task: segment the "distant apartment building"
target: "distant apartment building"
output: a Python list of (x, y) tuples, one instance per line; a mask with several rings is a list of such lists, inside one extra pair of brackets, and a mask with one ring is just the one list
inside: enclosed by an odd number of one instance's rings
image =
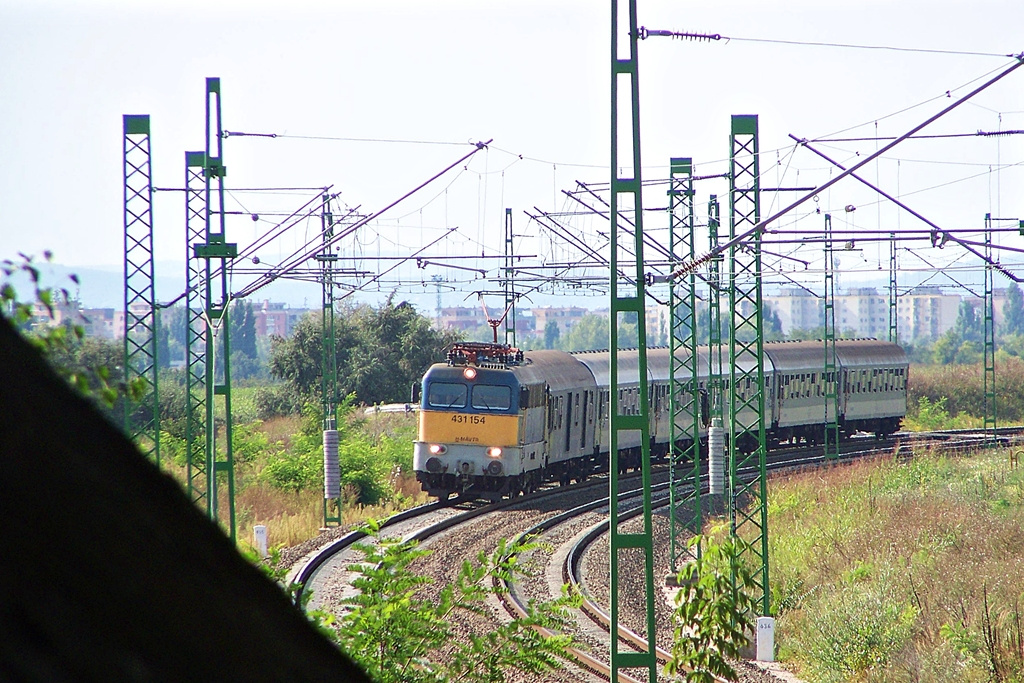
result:
[[(789, 334), (795, 330), (810, 330), (823, 326), (823, 301), (809, 291), (801, 288), (789, 288), (784, 290), (777, 296), (764, 296), (763, 300), (779, 317), (783, 334)], [(727, 305), (721, 310), (728, 311)]]
[(487, 320), (481, 306), (474, 307), (444, 307), (440, 309), (437, 318), (437, 326), (441, 329), (451, 329), (464, 331), (487, 325)]
[[(448, 329), (466, 331), (488, 327), (488, 321), (484, 314), (482, 307), (444, 307), (439, 310), (439, 314), (435, 319), (435, 325), (440, 329)], [(529, 334), (535, 331), (534, 319), (531, 313), (531, 309), (516, 308), (515, 328), (517, 334)], [(504, 320), (498, 330), (500, 342), (504, 340), (505, 321)], [(500, 316), (504, 310), (492, 309), (488, 312), (494, 316)], [(511, 311), (507, 315), (511, 316)]]
[(300, 308), (292, 308), (284, 303), (265, 300), (261, 303), (254, 303), (253, 308), (256, 333), (257, 337), (264, 337), (273, 336), (286, 337), (290, 336), (296, 325), (312, 309)]
[(944, 294), (939, 287), (919, 286), (898, 297), (897, 302), (898, 332), (900, 339), (907, 341), (918, 339), (934, 340), (953, 327), (959, 314), (959, 308), (962, 298), (955, 294)]
[(852, 288), (844, 294), (836, 294), (835, 302), (836, 331), (841, 334), (852, 331), (855, 337), (887, 339), (889, 327), (889, 312), (888, 295), (881, 296), (875, 288)]
[(564, 335), (570, 330), (586, 315), (592, 313), (589, 309), (581, 307), (546, 307), (544, 308), (532, 308), (535, 328), (538, 333), (542, 333), (552, 321), (557, 325), (560, 335)]
[[(105, 339), (123, 338), (124, 328), (123, 323), (124, 319), (123, 315), (117, 316), (119, 312), (112, 308), (89, 308), (80, 310), (83, 318), (81, 322), (86, 336)], [(119, 319), (121, 323), (120, 328), (115, 328), (115, 319)]]

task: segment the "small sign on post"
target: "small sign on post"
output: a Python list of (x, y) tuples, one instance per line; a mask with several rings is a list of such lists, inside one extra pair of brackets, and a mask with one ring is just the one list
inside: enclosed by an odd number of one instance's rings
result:
[(756, 657), (757, 661), (768, 662), (774, 662), (774, 631), (775, 619), (771, 617), (758, 617), (757, 622), (756, 647)]
[(261, 558), (266, 558), (268, 554), (267, 527), (263, 525), (256, 525), (253, 527), (254, 531), (254, 542)]

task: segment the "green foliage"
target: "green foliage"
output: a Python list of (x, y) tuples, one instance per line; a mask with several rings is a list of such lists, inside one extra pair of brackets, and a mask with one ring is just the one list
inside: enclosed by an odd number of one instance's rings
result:
[(872, 670), (884, 668), (895, 654), (901, 650), (913, 634), (916, 611), (914, 607), (883, 588), (861, 586), (846, 586), (837, 594), (817, 597), (805, 608), (815, 614), (815, 628), (805, 635), (805, 646), (814, 671), (822, 680), (840, 682), (855, 676), (861, 679)]
[(579, 599), (566, 594), (556, 601), (529, 604), (526, 617), (498, 625), (488, 635), (458, 634), (453, 623), (462, 614), (485, 614), (487, 598), (505, 591), (496, 580), (526, 573), (517, 556), (538, 547), (531, 541), (509, 546), (503, 542), (491, 556), (481, 552), (474, 562), (464, 561), (455, 580), (430, 596), (431, 579), (412, 573), (411, 563), (429, 554), (414, 541), (381, 538), (378, 525), (371, 524), (368, 529), (375, 542), (355, 545), (364, 556), (362, 562), (348, 568), (360, 574), (352, 583), (359, 594), (342, 602), (346, 610), (337, 618), (337, 634), (341, 646), (377, 683), (463, 681), (486, 683), (506, 681), (513, 670), (532, 676), (557, 668), (573, 640), (563, 635), (543, 636), (534, 627), (561, 628), (568, 624), (568, 609), (579, 605)]
[(763, 315), (763, 332), (765, 341), (774, 341), (784, 339), (785, 335), (783, 333), (781, 319), (776, 311), (769, 305), (765, 304)]
[(550, 320), (545, 324), (544, 333), (544, 349), (553, 349), (559, 346), (560, 329), (556, 321)]
[(950, 416), (946, 407), (946, 397), (942, 397), (933, 403), (925, 395), (918, 398), (917, 413), (913, 420), (922, 431), (928, 431), (945, 429), (949, 428), (950, 420)]
[[(452, 331), (438, 331), (433, 328), (429, 319), (418, 314), (413, 306), (405, 302), (395, 305), (390, 298), (382, 307), (360, 306), (345, 308), (336, 314), (335, 344), (338, 373), (338, 388), (341, 395), (354, 393), (357, 401), (367, 404), (407, 401), (412, 384), (419, 381), (429, 365), (443, 358), (445, 349), (458, 338)], [(297, 394), (305, 396), (320, 395), (323, 335), (322, 318), (318, 315), (307, 315), (296, 327), (289, 339), (275, 339), (271, 351), (270, 369), (273, 376), (286, 380)]]
[[(411, 468), (412, 440), (392, 437), (385, 434), (374, 436), (353, 427), (353, 396), (349, 395), (339, 408), (339, 463), (342, 486), (356, 491), (355, 503), (362, 505), (377, 505), (389, 500), (392, 494), (391, 475), (395, 467)], [(292, 436), (290, 448), (275, 453), (260, 472), (260, 479), (276, 488), (287, 491), (300, 491), (319, 487), (323, 482), (322, 418), (318, 404), (308, 403), (303, 410), (303, 421), (299, 432)]]
[(917, 449), (912, 460), (889, 458), (793, 477), (773, 484), (769, 499), (770, 560), (780, 659), (801, 668), (797, 673), (807, 680), (832, 681), (1018, 681), (1022, 668), (1021, 587), (1024, 583), (1024, 540), (1019, 532), (1024, 519), (1024, 469), (1007, 469), (1007, 451), (985, 450), (966, 457), (952, 457), (937, 449)]
[[(567, 351), (580, 351), (606, 349), (609, 343), (609, 320), (608, 316), (588, 313), (583, 316), (567, 333), (558, 344), (561, 349)], [(553, 320), (548, 324), (554, 324)]]
[[(56, 307), (72, 301), (67, 288), (46, 288), (41, 286), (41, 274), (32, 257), (20, 253), (21, 261), (3, 260), (0, 265), (3, 280), (0, 284), (0, 318), (5, 318), (24, 332), (27, 339), (40, 349), (54, 370), (81, 394), (109, 411), (123, 397), (128, 400), (137, 400), (146, 387), (142, 377), (126, 385), (123, 374), (124, 355), (122, 349), (113, 342), (96, 339), (85, 339), (83, 325), (68, 321), (56, 326), (50, 323), (55, 317)], [(18, 275), (28, 276), (33, 288), (33, 301), (20, 301), (17, 292), (9, 280)], [(43, 256), (48, 263), (53, 256), (47, 250)], [(70, 275), (71, 282), (78, 284), (78, 276)]]
[(1016, 282), (1011, 282), (1007, 288), (1006, 299), (1003, 309), (1003, 315), (1004, 319), (1002, 332), (1006, 335), (1024, 335), (1024, 296), (1019, 286)]
[(272, 417), (301, 413), (301, 403), (298, 397), (291, 388), (285, 385), (256, 386), (252, 398), (254, 414), (257, 419), (266, 420)]
[(676, 675), (685, 671), (683, 679), (689, 682), (711, 683), (718, 677), (734, 681), (739, 677), (727, 659), (740, 657), (740, 651), (748, 642), (747, 633), (753, 629), (756, 604), (750, 593), (756, 586), (753, 576), (741, 560), (744, 541), (733, 537), (717, 542), (713, 538), (724, 535), (720, 529), (710, 537), (696, 536), (688, 542), (691, 549), (703, 548), (698, 559), (685, 565), (679, 572), (678, 582), (682, 589), (676, 595), (673, 615), (675, 623), (672, 658), (664, 667), (667, 674)]
[[(904, 424), (911, 425), (920, 400), (923, 396), (933, 405), (945, 399), (944, 406), (951, 419), (946, 428), (977, 426), (967, 418), (979, 420), (984, 416), (984, 394), (983, 369), (980, 363), (974, 365), (912, 366), (909, 374), (908, 389), (908, 399), (909, 419)], [(999, 352), (997, 356), (996, 371), (997, 416), (1000, 422), (1024, 419), (1024, 359), (1012, 357)]]

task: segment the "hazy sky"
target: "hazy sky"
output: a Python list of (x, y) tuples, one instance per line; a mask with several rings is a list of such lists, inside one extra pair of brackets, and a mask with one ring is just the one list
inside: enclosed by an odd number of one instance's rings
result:
[[(503, 207), (514, 209), (519, 252), (555, 260), (565, 257), (521, 211), (571, 209), (560, 190), (608, 181), (610, 3), (588, 0), (293, 2), (0, 0), (0, 257), (52, 249), (58, 262), (81, 266), (118, 265), (123, 247), (121, 115), (151, 114), (155, 186), (182, 187), (184, 151), (203, 148), (205, 76), (221, 77), (225, 130), (280, 135), (226, 139), (227, 188), (332, 186), (345, 204), (368, 212), (382, 207), (470, 150), (468, 142), (494, 138), (491, 148), (403, 204), (344, 249), (365, 256), (410, 253), (454, 225), (460, 228), (432, 254), (460, 255), (502, 252)], [(644, 178), (666, 177), (669, 156), (692, 156), (701, 175), (725, 172), (730, 114), (759, 114), (765, 185), (814, 185), (830, 178), (828, 165), (786, 137), (898, 135), (969, 90), (968, 86), (1012, 63), (1008, 57), (937, 54), (751, 42), (744, 39), (888, 46), (1006, 55), (1024, 51), (1024, 2), (1003, 1), (639, 1), (639, 23), (650, 28), (717, 33), (734, 41), (700, 42), (651, 38), (640, 45), (640, 80)], [(1024, 217), (1024, 136), (908, 141), (863, 173), (945, 228), (982, 227), (984, 214)], [(1024, 72), (1024, 67), (923, 132), (954, 133), (1024, 129)], [(851, 180), (820, 196), (818, 206), (859, 229), (919, 226)], [(314, 195), (308, 193), (232, 193), (228, 208), (250, 214), (229, 219), (229, 239), (245, 245)], [(171, 191), (156, 194), (157, 260), (181, 260), (184, 251), (182, 194)], [(320, 228), (309, 220), (260, 254), (265, 263), (281, 259)], [(824, 143), (821, 148), (845, 164), (874, 151), (877, 142)], [(462, 270), (409, 267), (405, 278), (473, 278)], [(848, 264), (875, 266), (882, 252), (874, 245), (843, 259)], [(805, 208), (779, 224), (809, 230), (822, 226)], [(727, 195), (725, 180), (698, 184), (698, 206), (711, 194)], [(941, 266), (959, 258), (948, 249), (924, 257)], [(449, 145), (329, 140), (324, 138), (444, 142)], [(666, 205), (661, 187), (645, 195), (646, 206)], [(581, 234), (603, 229), (597, 221), (578, 219)], [(1024, 248), (1024, 238), (1004, 237), (1001, 242)], [(782, 200), (765, 196), (765, 214)]]

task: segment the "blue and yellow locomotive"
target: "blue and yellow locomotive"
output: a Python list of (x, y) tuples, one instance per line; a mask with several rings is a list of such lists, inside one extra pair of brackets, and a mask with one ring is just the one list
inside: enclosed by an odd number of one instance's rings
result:
[[(620, 415), (635, 414), (640, 405), (638, 352), (634, 349), (620, 351), (616, 382), (610, 376), (610, 354), (606, 351), (568, 353), (553, 350), (523, 351), (496, 343), (465, 342), (454, 345), (445, 362), (430, 366), (422, 381), (418, 436), (414, 448), (414, 469), (424, 491), (446, 500), (451, 494), (495, 500), (533, 491), (544, 481), (577, 482), (608, 467), (610, 404), (614, 400)], [(865, 340), (836, 340), (839, 428), (844, 439), (861, 430), (882, 436), (896, 432), (906, 411), (908, 362), (904, 351), (893, 343)], [(765, 402), (764, 409), (768, 445), (814, 443), (822, 438), (826, 412), (824, 364), (825, 352), (822, 341), (773, 342), (764, 345)], [(647, 385), (652, 457), (666, 455), (670, 436), (669, 393), (670, 351), (662, 347), (647, 350)], [(709, 422), (709, 403), (724, 405), (730, 369), (714, 367), (706, 346), (698, 349), (699, 437), (704, 443)], [(639, 430), (620, 440), (619, 466), (623, 470), (640, 466)], [(721, 396), (709, 396), (712, 376), (720, 377)], [(679, 423), (679, 434), (691, 435), (693, 426)]]

